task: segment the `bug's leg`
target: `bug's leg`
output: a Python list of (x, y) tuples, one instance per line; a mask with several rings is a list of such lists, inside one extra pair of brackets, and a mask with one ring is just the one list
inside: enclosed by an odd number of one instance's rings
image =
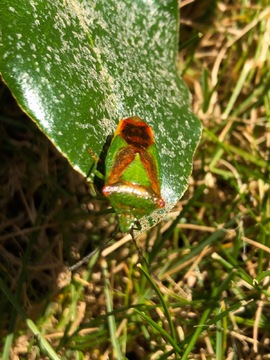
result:
[(142, 229), (140, 222), (136, 219), (132, 228), (133, 232), (134, 230), (139, 231)]
[[(101, 180), (102, 181), (104, 181), (104, 177), (102, 173), (97, 169), (97, 166), (100, 160), (98, 156), (96, 155), (92, 149), (88, 149), (88, 151), (91, 157), (94, 161), (91, 166), (87, 174), (87, 175), (86, 179), (89, 186), (90, 193), (92, 196), (96, 196), (97, 194), (96, 188), (94, 184), (94, 179), (95, 177)], [(91, 175), (91, 179), (90, 177)]]
[(95, 172), (95, 168), (94, 170), (95, 164), (96, 163), (93, 163), (90, 168), (88, 172), (86, 177), (86, 181), (89, 187), (90, 194), (95, 197), (97, 195), (93, 181), (93, 176), (92, 179), (90, 178), (91, 174), (94, 174)]
[(112, 234), (107, 241), (106, 241), (100, 246), (96, 249), (91, 252), (79, 261), (73, 265), (69, 267), (69, 270), (72, 271), (76, 270), (84, 264), (88, 262), (97, 252), (101, 253), (115, 237), (119, 230), (119, 227), (117, 226)]
[(77, 269), (89, 261), (91, 257), (93, 257), (96, 253), (101, 251), (101, 248), (97, 248), (99, 249), (96, 249), (91, 252), (86, 256), (79, 261), (73, 265), (69, 267), (69, 269), (71, 272)]
[[(94, 166), (96, 166), (94, 173), (99, 179), (104, 180), (104, 176), (97, 168), (97, 166), (100, 160), (98, 156), (96, 155), (92, 149), (88, 149), (88, 151), (90, 155), (94, 161), (93, 167)], [(92, 171), (90, 169), (90, 173), (89, 171), (88, 176), (90, 175)]]
[(99, 158), (90, 147), (88, 150), (88, 151), (90, 155), (97, 165), (98, 161), (99, 163)]
[(132, 238), (133, 243), (134, 243), (137, 250), (141, 259), (142, 259), (148, 269), (149, 267), (149, 265), (143, 254), (141, 249), (139, 248), (134, 235), (134, 227), (132, 227), (131, 231), (130, 229), (130, 234)]

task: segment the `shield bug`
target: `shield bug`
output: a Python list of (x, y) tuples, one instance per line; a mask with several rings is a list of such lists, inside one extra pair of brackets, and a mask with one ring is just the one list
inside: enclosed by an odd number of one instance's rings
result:
[(139, 117), (135, 116), (120, 120), (107, 153), (105, 164), (105, 184), (102, 190), (103, 195), (109, 199), (119, 218), (119, 225), (122, 232), (130, 232), (142, 217), (151, 214), (154, 210), (165, 207), (165, 201), (162, 199), (160, 191), (161, 186), (160, 177), (160, 167), (158, 153), (152, 128), (148, 125)]

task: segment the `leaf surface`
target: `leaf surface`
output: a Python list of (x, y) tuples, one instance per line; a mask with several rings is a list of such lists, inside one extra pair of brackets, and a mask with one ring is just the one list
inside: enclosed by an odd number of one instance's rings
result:
[(167, 0), (140, 1), (120, 0), (95, 1), (91, 0), (2, 0), (0, 11), (0, 69), (3, 78), (10, 88), (23, 110), (37, 123), (40, 128), (77, 170), (86, 176), (94, 161), (89, 154), (89, 148), (99, 157), (109, 135), (112, 135), (120, 119), (132, 116), (139, 116), (153, 128), (160, 157), (161, 167), (162, 196), (166, 203), (166, 208), (153, 213), (141, 222), (144, 229), (154, 225), (173, 207), (185, 191), (192, 168), (192, 158), (201, 134), (201, 124), (190, 110), (190, 97), (186, 87), (179, 75), (176, 65), (177, 50), (178, 14), (177, 1)]

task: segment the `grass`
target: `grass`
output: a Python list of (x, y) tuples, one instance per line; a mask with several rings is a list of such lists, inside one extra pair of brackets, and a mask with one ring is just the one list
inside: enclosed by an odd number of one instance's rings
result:
[(270, 188), (269, 183), (270, 161), (270, 82), (269, 67), (270, 9), (266, 1), (252, 2), (242, 1), (235, 4), (218, 1), (206, 2), (182, 3), (181, 38), (185, 45), (180, 54), (180, 62), (184, 78), (193, 93), (193, 109), (204, 124), (204, 133), (194, 160), (194, 169), (188, 190), (168, 219), (137, 240), (149, 264), (149, 268), (135, 265), (140, 259), (130, 237), (119, 234), (115, 243), (92, 258), (88, 266), (82, 267), (71, 275), (67, 267), (108, 239), (115, 226), (114, 216), (106, 214), (107, 205), (102, 199), (92, 198), (82, 177), (74, 172), (48, 141), (19, 110), (5, 87), (1, 87), (1, 214), (1, 297), (0, 306), (2, 359), (212, 359), (268, 359), (270, 351), (269, 260), (270, 246)]

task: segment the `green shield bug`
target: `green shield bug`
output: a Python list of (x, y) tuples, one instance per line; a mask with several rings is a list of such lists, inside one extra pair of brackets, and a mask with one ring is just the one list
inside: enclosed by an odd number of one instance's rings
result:
[(161, 196), (160, 190), (161, 186), (160, 181), (160, 169), (158, 153), (152, 128), (144, 122), (141, 118), (134, 116), (132, 117), (120, 120), (107, 153), (105, 164), (105, 184), (102, 190), (103, 195), (109, 199), (119, 218), (119, 225), (122, 232), (130, 232), (142, 216), (148, 215), (155, 210), (164, 207), (165, 203)]

